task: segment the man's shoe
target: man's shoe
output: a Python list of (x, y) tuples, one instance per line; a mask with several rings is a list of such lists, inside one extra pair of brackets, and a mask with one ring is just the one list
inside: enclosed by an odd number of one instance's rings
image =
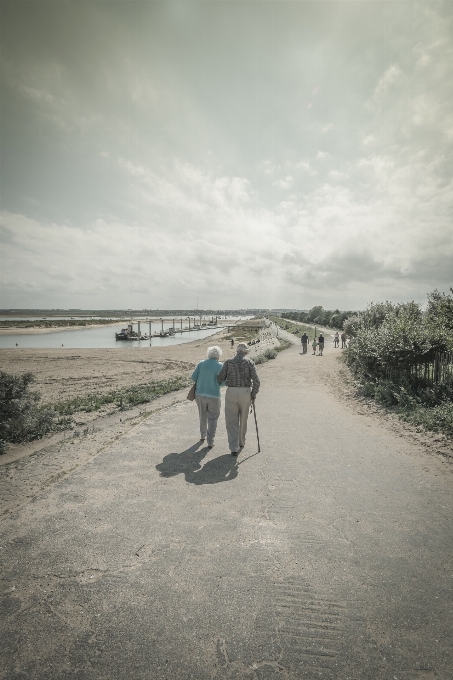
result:
[(238, 456), (240, 452), (239, 451), (233, 452), (232, 450), (231, 455), (235, 457), (237, 457)]

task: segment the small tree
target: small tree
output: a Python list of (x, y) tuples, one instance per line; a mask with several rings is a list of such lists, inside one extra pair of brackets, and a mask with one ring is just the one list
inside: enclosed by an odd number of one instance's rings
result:
[[(440, 293), (437, 289), (428, 295), (428, 303), (426, 313), (426, 323), (433, 341), (436, 344), (443, 350), (453, 351), (453, 295)], [(453, 294), (453, 288), (449, 290)]]
[(311, 308), (308, 314), (308, 320), (313, 323), (316, 319), (322, 315), (324, 311), (322, 306), (316, 306), (312, 308)]

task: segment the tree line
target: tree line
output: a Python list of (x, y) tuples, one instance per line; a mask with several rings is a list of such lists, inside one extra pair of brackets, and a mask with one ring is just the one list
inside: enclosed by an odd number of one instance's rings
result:
[(340, 330), (344, 330), (344, 322), (350, 317), (357, 315), (359, 313), (355, 311), (326, 310), (321, 306), (314, 306), (307, 312), (302, 311), (286, 312), (281, 314), (282, 318), (295, 321), (317, 325)]

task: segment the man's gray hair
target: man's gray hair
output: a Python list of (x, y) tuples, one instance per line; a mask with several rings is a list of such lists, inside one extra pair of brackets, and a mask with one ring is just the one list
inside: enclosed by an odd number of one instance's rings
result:
[(219, 360), (221, 355), (222, 355), (222, 351), (220, 347), (218, 346), (211, 346), (213, 347), (208, 347), (207, 353), (207, 357), (210, 359), (215, 359)]
[(249, 352), (249, 348), (247, 344), (243, 343), (239, 343), (237, 346), (236, 351), (239, 353), (246, 354)]

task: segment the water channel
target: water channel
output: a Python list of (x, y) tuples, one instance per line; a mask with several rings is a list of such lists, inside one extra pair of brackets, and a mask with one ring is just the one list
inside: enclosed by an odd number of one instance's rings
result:
[[(186, 331), (167, 338), (153, 337), (149, 340), (137, 340), (119, 341), (115, 340), (115, 334), (127, 325), (123, 321), (118, 324), (98, 327), (89, 327), (73, 330), (58, 330), (42, 333), (14, 333), (6, 335), (0, 335), (0, 348), (47, 348), (69, 348), (73, 349), (92, 348), (108, 348), (125, 349), (141, 347), (177, 345), (203, 339), (218, 332), (222, 327)], [(142, 321), (141, 334), (149, 333), (149, 324)], [(161, 323), (156, 321), (152, 325), (152, 332), (161, 331)], [(164, 322), (164, 329), (169, 328), (173, 325)], [(137, 330), (136, 322), (133, 330)]]

